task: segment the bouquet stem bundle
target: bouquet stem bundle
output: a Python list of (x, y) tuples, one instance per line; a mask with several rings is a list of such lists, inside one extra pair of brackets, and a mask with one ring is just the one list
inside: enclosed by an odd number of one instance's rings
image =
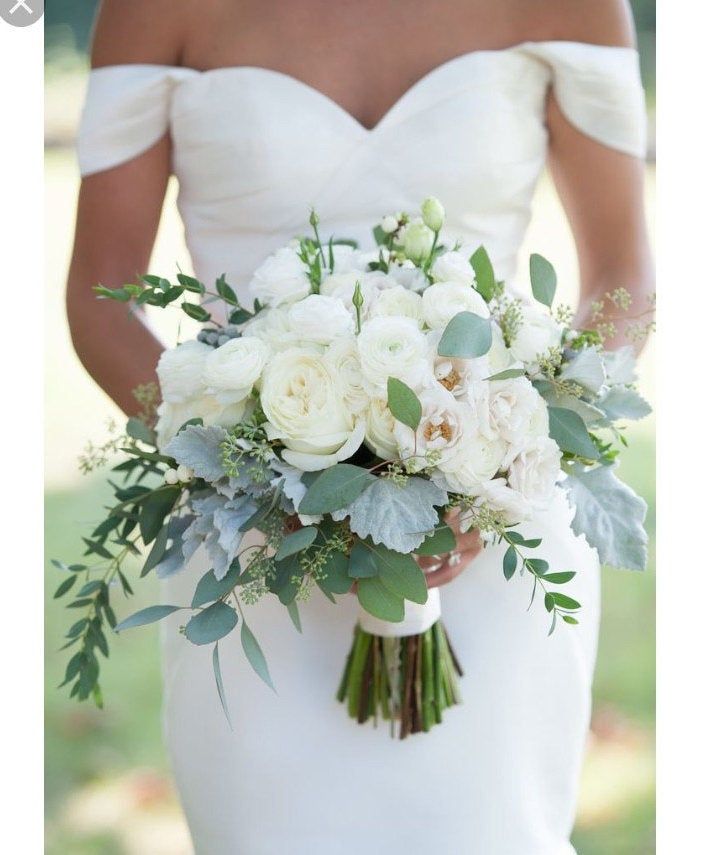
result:
[(339, 701), (347, 704), (349, 715), (361, 724), (372, 718), (376, 727), (380, 718), (390, 721), (392, 737), (396, 735), (396, 724), (399, 724), (399, 738), (403, 739), (411, 734), (429, 731), (435, 724), (439, 724), (446, 709), (460, 702), (458, 678), (462, 676), (462, 670), (440, 619), (420, 634), (397, 637), (383, 637), (366, 632), (359, 624), (355, 627), (354, 637), (337, 695)]

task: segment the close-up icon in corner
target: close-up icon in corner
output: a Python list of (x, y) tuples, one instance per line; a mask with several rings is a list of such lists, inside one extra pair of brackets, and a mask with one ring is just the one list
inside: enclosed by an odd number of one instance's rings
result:
[(13, 26), (20, 27), (26, 27), (32, 25), (42, 17), (44, 13), (44, 0), (0, 0), (0, 17), (5, 21)]

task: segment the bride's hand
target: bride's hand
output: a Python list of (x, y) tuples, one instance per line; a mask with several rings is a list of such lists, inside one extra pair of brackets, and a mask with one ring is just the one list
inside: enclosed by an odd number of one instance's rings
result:
[(417, 562), (426, 574), (428, 587), (435, 587), (443, 585), (451, 581), (463, 572), (479, 554), (483, 548), (483, 543), (478, 532), (474, 531), (463, 533), (459, 532), (459, 513), (455, 510), (447, 516), (446, 521), (455, 533), (456, 541), (456, 546), (451, 552), (443, 556), (417, 556)]

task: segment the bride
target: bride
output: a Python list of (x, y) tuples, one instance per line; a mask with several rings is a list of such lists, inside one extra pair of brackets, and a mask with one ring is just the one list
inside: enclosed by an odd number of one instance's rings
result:
[[(170, 173), (179, 177), (179, 204), (196, 273), (201, 280), (223, 272), (240, 293), (267, 252), (303, 231), (311, 204), (320, 212), (326, 234), (367, 236), (378, 214), (413, 208), (430, 193), (442, 199), (449, 214), (445, 230), (469, 246), (486, 245), (499, 276), (511, 285), (537, 179), (548, 161), (576, 241), (582, 279), (578, 321), (588, 320), (593, 299), (622, 284), (640, 301), (653, 285), (642, 207), (643, 102), (629, 13), (624, 0), (365, 0), (358, 2), (319, 0), (104, 0), (97, 23), (87, 103), (78, 139), (82, 180), (67, 305), (74, 344), (89, 373), (128, 414), (137, 408), (132, 389), (151, 380), (162, 347), (147, 327), (128, 317), (124, 307), (97, 303), (90, 286), (130, 282), (147, 268)], [(443, 584), (443, 612), (466, 671), (463, 705), (452, 710), (441, 728), (398, 744), (381, 731), (353, 725), (332, 698), (354, 619), (352, 597), (333, 607), (322, 596), (309, 601), (301, 644), (278, 604), (262, 600), (251, 621), (274, 667), (275, 696), (256, 678), (240, 655), (223, 665), (234, 727), (230, 732), (219, 708), (205, 649), (183, 643), (174, 626), (163, 639), (166, 739), (180, 796), (198, 855), (390, 855), (560, 855), (574, 851), (569, 843), (588, 719), (599, 613), (598, 563), (594, 551), (570, 532), (570, 510), (560, 497), (527, 531), (540, 537), (551, 566), (577, 572), (571, 593), (585, 604), (580, 627), (548, 637), (540, 609), (526, 613), (527, 590), (501, 577), (501, 552), (465, 537), (460, 559), (430, 573), (430, 584)], [(168, 581), (167, 602), (187, 601), (203, 568), (200, 561)]]

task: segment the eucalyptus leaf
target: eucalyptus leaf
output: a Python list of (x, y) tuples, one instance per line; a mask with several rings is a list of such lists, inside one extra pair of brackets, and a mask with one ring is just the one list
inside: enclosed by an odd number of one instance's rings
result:
[(351, 464), (340, 463), (322, 471), (313, 481), (299, 505), (299, 512), (312, 515), (329, 513), (347, 507), (377, 478), (365, 469)]
[(218, 601), (193, 616), (188, 622), (185, 628), (185, 637), (195, 645), (203, 645), (215, 642), (229, 634), (238, 622), (238, 616), (234, 609), (222, 601)]
[(226, 718), (232, 730), (232, 725), (229, 713), (220, 666), (219, 655), (219, 648), (217, 642), (213, 649), (213, 668), (218, 695)]
[(358, 581), (358, 598), (361, 606), (370, 614), (379, 619), (394, 622), (399, 622), (404, 619), (405, 611), (403, 598), (392, 592), (377, 578), (363, 578)]
[(198, 582), (191, 604), (192, 609), (199, 608), (211, 602), (219, 600), (228, 595), (237, 584), (242, 571), (239, 560), (235, 558), (232, 563), (229, 571), (221, 580), (217, 579), (212, 569), (207, 571)]
[(413, 552), (417, 555), (433, 556), (446, 554), (456, 547), (456, 536), (450, 526), (443, 524), (436, 528), (434, 532), (427, 536), (422, 542)]
[(516, 378), (519, 377), (524, 376), (526, 372), (524, 368), (511, 368), (499, 372), (484, 379), (487, 381), (497, 381)]
[(420, 423), (422, 412), (421, 402), (412, 389), (399, 379), (389, 376), (387, 383), (388, 407), (394, 418), (414, 431), (416, 431)]
[(325, 594), (345, 594), (350, 590), (353, 583), (353, 579), (349, 574), (349, 557), (340, 551), (333, 551), (327, 558), (322, 568), (322, 575), (317, 581), (318, 585)]
[(289, 615), (295, 627), (299, 633), (302, 633), (302, 628), (300, 615), (298, 606), (296, 601), (293, 600), (292, 602), (288, 603), (286, 607)]
[(155, 605), (143, 609), (130, 616), (116, 625), (115, 632), (119, 632), (128, 629), (149, 624), (158, 621), (179, 610), (181, 607), (170, 605)]
[(492, 329), (489, 319), (481, 317), (473, 312), (463, 311), (454, 316), (445, 329), (438, 345), (438, 355), (443, 357), (472, 359), (482, 356), (488, 352), (492, 343)]
[(246, 621), (243, 621), (241, 629), (241, 643), (246, 656), (252, 667), (261, 679), (274, 691), (275, 688), (271, 678), (265, 657), (255, 637), (247, 625)]
[(156, 538), (160, 532), (167, 516), (171, 512), (181, 493), (181, 487), (168, 485), (148, 494), (146, 498), (142, 501), (139, 519), (140, 532), (144, 543), (148, 544)]
[(127, 434), (132, 438), (153, 446), (155, 445), (155, 432), (147, 426), (143, 421), (136, 417), (132, 417), (128, 419), (126, 428)]
[(503, 572), (505, 579), (510, 580), (513, 576), (517, 567), (517, 552), (511, 545), (505, 552), (503, 560)]
[(556, 273), (553, 266), (541, 255), (535, 253), (530, 256), (530, 281), (533, 295), (537, 301), (550, 308), (552, 304), (555, 294), (557, 285), (557, 280)]
[(316, 540), (318, 533), (318, 528), (311, 526), (300, 529), (285, 536), (279, 546), (275, 555), (275, 560), (278, 562), (291, 555), (302, 551), (306, 549)]
[(495, 293), (496, 287), (496, 280), (494, 271), (488, 254), (484, 246), (480, 246), (472, 255), (469, 260), (475, 275), (475, 286), (480, 295), (487, 301), (491, 300)]
[(601, 562), (619, 568), (644, 570), (647, 560), (647, 535), (643, 525), (647, 509), (647, 503), (616, 477), (613, 467), (601, 466), (590, 469), (577, 465), (569, 467), (569, 475), (561, 485), (567, 490), (570, 503), (576, 510), (572, 523), (572, 530), (578, 535), (585, 535), (587, 542), (597, 549)]
[(600, 455), (590, 436), (582, 418), (576, 413), (568, 409), (556, 407), (548, 407), (549, 421), (549, 436), (556, 441), (561, 450), (589, 459), (598, 459)]

